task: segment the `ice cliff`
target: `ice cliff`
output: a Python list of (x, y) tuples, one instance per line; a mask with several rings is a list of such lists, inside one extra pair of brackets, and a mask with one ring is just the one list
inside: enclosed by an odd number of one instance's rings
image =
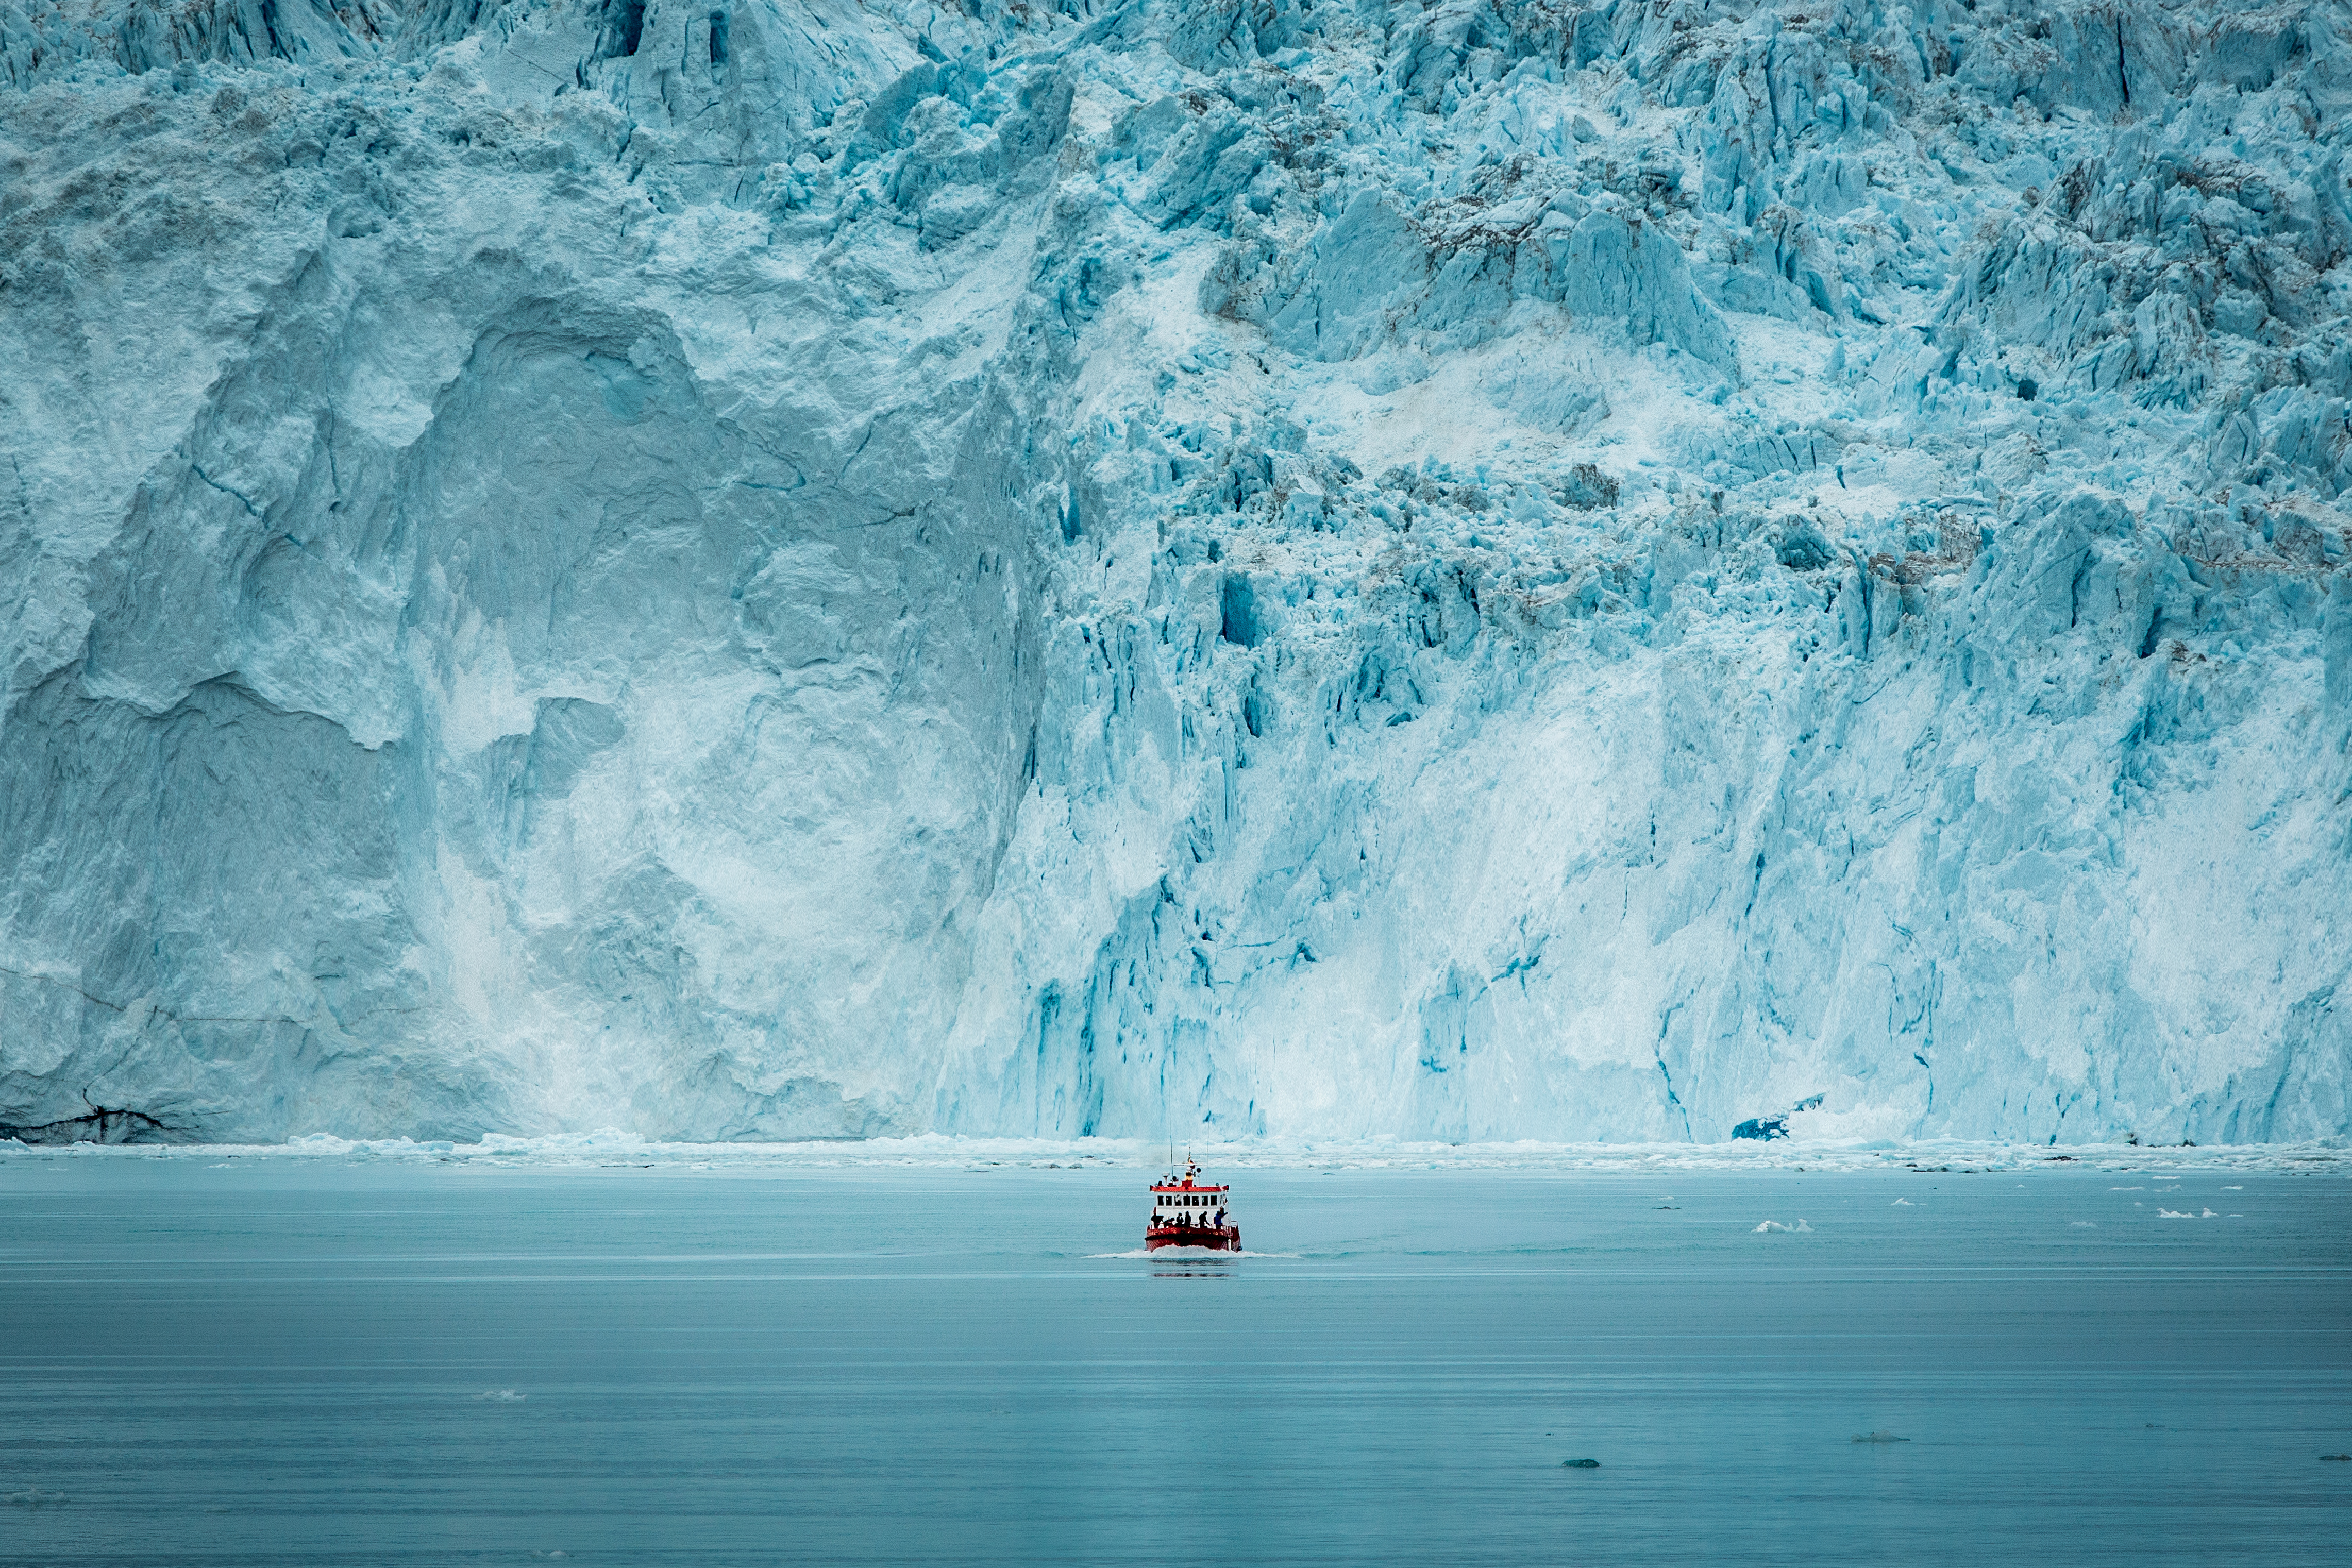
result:
[(2352, 1133), (2352, 622), (2343, 491), (2352, 484), (2352, 15), (2343, 4), (1809, 0), (0, 0), (0, 1124), (136, 1113), (113, 1125), (225, 1139), (598, 1128), (703, 1139), (964, 1133), (1712, 1140), (1819, 1094), (1795, 1130), (1830, 1135), (2255, 1141)]

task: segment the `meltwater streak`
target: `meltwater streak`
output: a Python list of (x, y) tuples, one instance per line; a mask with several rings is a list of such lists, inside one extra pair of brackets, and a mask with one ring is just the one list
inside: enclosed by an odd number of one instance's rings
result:
[[(229, 1166), (110, 1156), (0, 1165), (0, 1494), (41, 1500), (0, 1510), (0, 1564), (363, 1565), (520, 1563), (559, 1551), (577, 1563), (2319, 1563), (2352, 1526), (2352, 1468), (2319, 1462), (2352, 1442), (2352, 1187), (2337, 1177), (2229, 1172), (2120, 1182), (2113, 1173), (1607, 1175), (1259, 1171), (1244, 1189), (1253, 1234), (1301, 1257), (1203, 1260), (1197, 1267), (1085, 1255), (1132, 1235), (1139, 1186), (1131, 1171), (709, 1173), (285, 1160)], [(2187, 1225), (2154, 1217), (2191, 1203), (2240, 1216)], [(1811, 1230), (1756, 1234), (1759, 1219), (1803, 1216)]]

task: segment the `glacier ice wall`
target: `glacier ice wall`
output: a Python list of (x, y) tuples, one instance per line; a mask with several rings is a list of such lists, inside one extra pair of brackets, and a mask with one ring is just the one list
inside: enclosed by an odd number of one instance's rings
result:
[(1799, 1130), (1832, 1134), (2255, 1141), (2352, 1133), (2348, 515), (2352, 466), (2352, 16), (2342, 4), (1738, 0), (0, 0), (0, 1123), (32, 1126), (114, 1106), (214, 1139), (625, 1127), (695, 1139), (969, 1133), (1701, 1140), (1819, 1093)]

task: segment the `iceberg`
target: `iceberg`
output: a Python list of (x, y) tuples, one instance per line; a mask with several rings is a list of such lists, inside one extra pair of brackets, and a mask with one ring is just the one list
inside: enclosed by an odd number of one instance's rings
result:
[(2345, 571), (2352, 417), (2346, 12), (2201, 1), (971, 0), (89, 2), (0, 7), (0, 1135), (331, 1140), (1048, 1138), (1718, 1144), (1780, 1105), (1797, 1139), (2253, 1144), (2350, 1134), (2352, 610)]

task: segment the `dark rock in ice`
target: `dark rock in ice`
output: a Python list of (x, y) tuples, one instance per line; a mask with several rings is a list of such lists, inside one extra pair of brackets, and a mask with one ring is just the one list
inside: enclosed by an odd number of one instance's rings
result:
[(172, 1141), (186, 1134), (146, 1113), (94, 1105), (87, 1114), (35, 1124), (0, 1124), (0, 1138), (12, 1138), (27, 1145), (65, 1145), (83, 1142), (108, 1145)]
[(1618, 505), (1621, 495), (1621, 483), (1591, 463), (1578, 463), (1553, 491), (1553, 497), (1563, 507), (1584, 510), (1612, 508)]

